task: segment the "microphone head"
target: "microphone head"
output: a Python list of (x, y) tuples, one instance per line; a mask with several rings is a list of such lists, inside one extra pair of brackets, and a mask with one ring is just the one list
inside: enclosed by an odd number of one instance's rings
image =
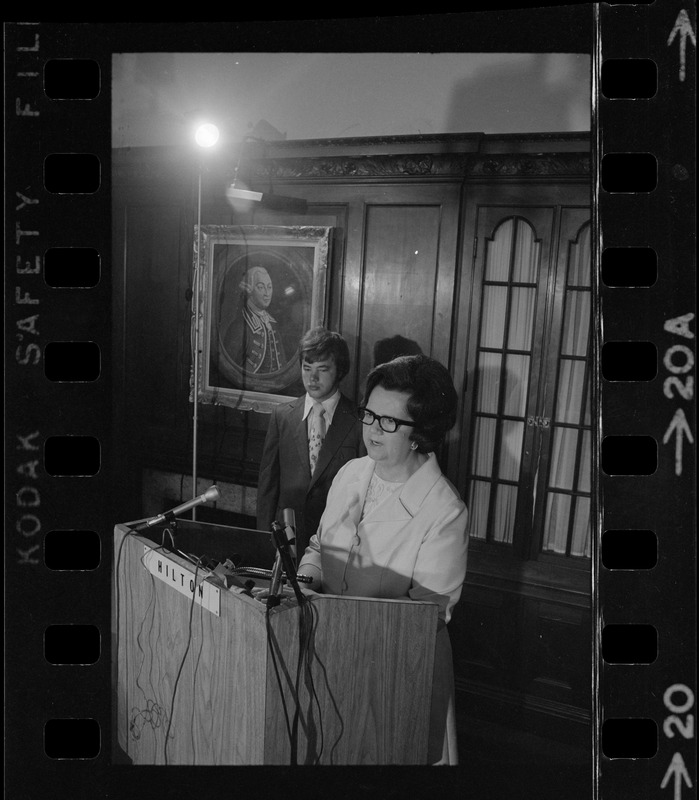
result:
[(296, 559), (296, 536), (295, 513), (293, 508), (285, 508), (282, 513), (284, 522), (286, 538), (290, 546), (293, 558)]
[(214, 502), (220, 498), (220, 491), (216, 485), (212, 485), (203, 495), (204, 502)]

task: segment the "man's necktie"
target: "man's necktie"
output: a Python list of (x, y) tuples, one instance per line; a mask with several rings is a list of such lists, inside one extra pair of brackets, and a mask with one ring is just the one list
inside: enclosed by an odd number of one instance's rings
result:
[(318, 457), (326, 432), (325, 410), (320, 402), (316, 402), (313, 407), (309, 439), (309, 455), (311, 474), (313, 475), (317, 463)]

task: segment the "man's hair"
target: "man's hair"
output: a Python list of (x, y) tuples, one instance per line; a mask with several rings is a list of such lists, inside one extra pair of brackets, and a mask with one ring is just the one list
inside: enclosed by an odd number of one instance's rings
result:
[(336, 366), (338, 383), (348, 374), (350, 366), (350, 357), (348, 345), (343, 337), (338, 333), (330, 331), (322, 327), (316, 327), (306, 332), (300, 341), (299, 356), (300, 363), (306, 362), (311, 363), (332, 357)]

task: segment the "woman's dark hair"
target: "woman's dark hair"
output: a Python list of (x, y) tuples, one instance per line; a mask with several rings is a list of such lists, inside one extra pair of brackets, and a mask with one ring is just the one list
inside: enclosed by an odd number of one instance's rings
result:
[(367, 378), (364, 402), (366, 404), (374, 388), (380, 386), (385, 389), (402, 392), (408, 394), (407, 410), (415, 423), (410, 438), (417, 443), (417, 450), (422, 453), (434, 452), (443, 441), (447, 433), (455, 425), (458, 400), (451, 376), (448, 371), (441, 363), (426, 355), (411, 355), (398, 357), (371, 370)]
[(309, 364), (332, 356), (336, 367), (338, 384), (348, 373), (350, 366), (350, 357), (348, 345), (343, 337), (338, 333), (330, 331), (322, 327), (316, 327), (306, 332), (300, 341), (299, 352), (299, 360), (301, 364), (305, 359)]

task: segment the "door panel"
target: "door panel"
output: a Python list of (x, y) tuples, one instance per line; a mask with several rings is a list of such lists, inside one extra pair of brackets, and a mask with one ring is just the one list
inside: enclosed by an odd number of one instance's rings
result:
[(460, 186), (446, 185), (385, 187), (381, 190), (366, 191), (356, 199), (361, 211), (355, 207), (353, 218), (362, 225), (354, 232), (362, 245), (361, 251), (354, 251), (359, 263), (347, 262), (345, 281), (345, 306), (356, 297), (354, 309), (346, 312), (345, 321), (356, 315), (357, 334), (356, 363), (357, 396), (361, 397), (366, 376), (376, 362), (376, 344), (395, 345), (407, 352), (422, 351), (449, 365), (456, 273), (458, 215)]
[[(364, 276), (361, 299), (362, 317), (362, 330), (369, 333), (375, 342), (394, 336), (401, 336), (414, 342), (425, 353), (431, 353), (434, 318), (434, 299), (437, 277), (440, 210), (439, 206), (374, 205), (366, 209)], [(362, 364), (362, 373), (366, 371), (367, 364)]]
[[(591, 552), (591, 388), (591, 332), (592, 310), (591, 275), (591, 232), (588, 209), (562, 209), (556, 297), (553, 319), (548, 371), (557, 378), (546, 386), (544, 415), (551, 419), (551, 424), (544, 432), (541, 463), (539, 473), (537, 519), (543, 517), (541, 541), (533, 544), (539, 551), (571, 556), (590, 556)], [(561, 331), (558, 340), (555, 335), (556, 328)]]
[(513, 544), (516, 520), (530, 511), (531, 501), (522, 467), (535, 444), (534, 438), (526, 423), (536, 396), (539, 368), (538, 356), (545, 318), (544, 310), (548, 279), (547, 265), (553, 231), (554, 209), (550, 207), (522, 207), (480, 206), (477, 215), (477, 236), (478, 246), (474, 276), (481, 284), (479, 319), (477, 329), (475, 389), (476, 401), (472, 421), (469, 508), (471, 512), (471, 537), (493, 542)]

